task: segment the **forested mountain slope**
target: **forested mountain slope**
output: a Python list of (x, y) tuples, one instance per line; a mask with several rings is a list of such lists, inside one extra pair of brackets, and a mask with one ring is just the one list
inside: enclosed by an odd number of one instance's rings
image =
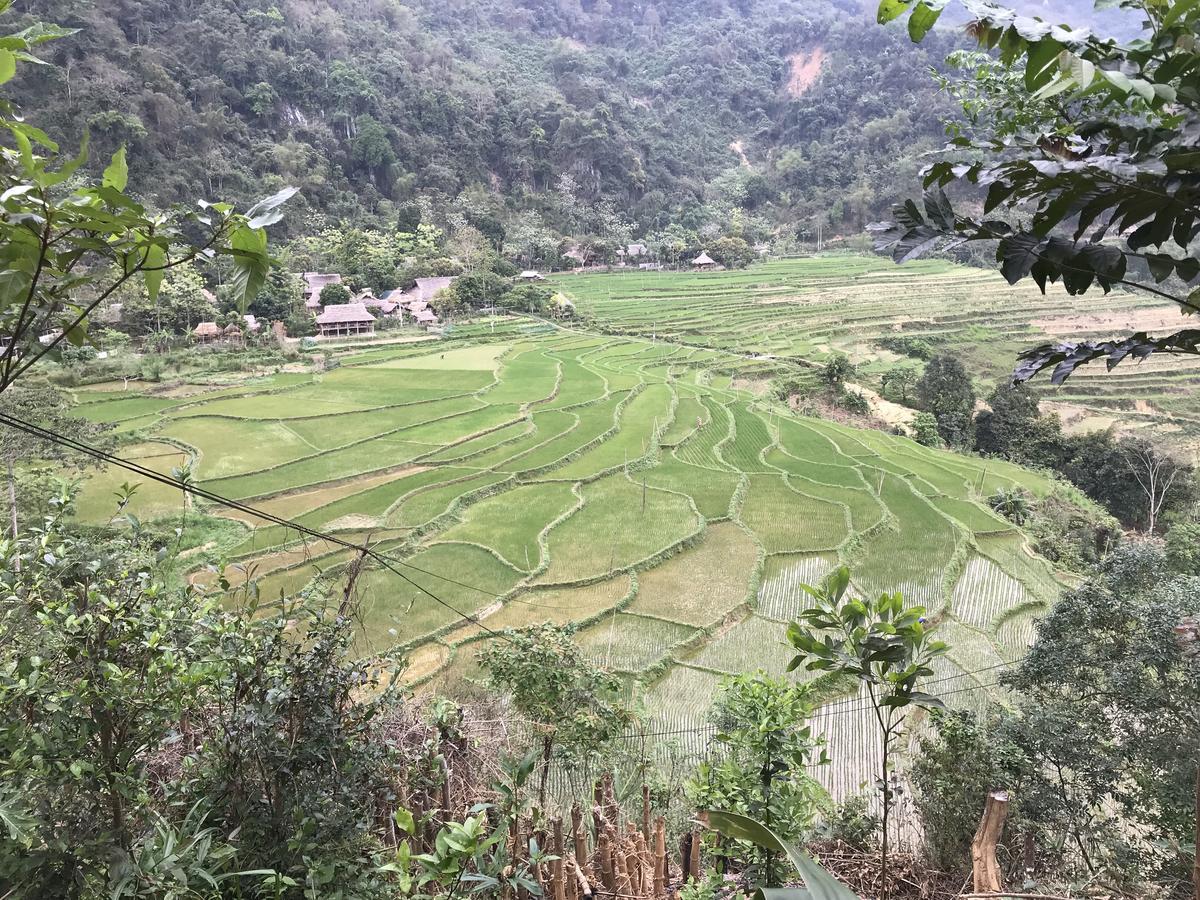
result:
[[(452, 223), (466, 219), (497, 239), (515, 212), (536, 210), (562, 234), (586, 230), (577, 217), (617, 218), (646, 229), (727, 221), (730, 207), (746, 219), (746, 236), (823, 216), (832, 227), (855, 231), (894, 198), (897, 185), (912, 183), (919, 151), (939, 145), (946, 106), (927, 73), (957, 40), (952, 32), (914, 47), (900, 28), (879, 28), (855, 0), (497, 0), (87, 0), (46, 0), (30, 13), (81, 31), (50, 49), (53, 66), (25, 67), (15, 85), (18, 101), (57, 137), (76, 140), (89, 128), (96, 162), (121, 144), (129, 144), (134, 187), (160, 201), (257, 195), (278, 182), (298, 184), (310, 208), (337, 217), (411, 221), (418, 204)], [(561, 176), (572, 176), (574, 203), (563, 199)], [(304, 228), (304, 216), (292, 213), (292, 231)]]

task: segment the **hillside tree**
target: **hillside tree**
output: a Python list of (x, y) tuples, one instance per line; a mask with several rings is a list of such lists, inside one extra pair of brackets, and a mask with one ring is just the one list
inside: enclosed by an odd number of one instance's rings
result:
[(529, 718), (539, 736), (541, 768), (538, 792), (538, 806), (544, 810), (550, 764), (555, 755), (579, 761), (593, 758), (630, 723), (632, 714), (622, 697), (620, 678), (596, 668), (573, 638), (574, 628), (547, 624), (506, 632), (504, 639), (490, 642), (477, 655), (493, 689), (510, 696), (515, 710)]
[(937, 422), (938, 431), (944, 441), (952, 447), (966, 447), (972, 440), (975, 394), (971, 379), (959, 358), (948, 354), (943, 354), (935, 357), (928, 363), (922, 376), (916, 385), (916, 395), (922, 409), (933, 415)]

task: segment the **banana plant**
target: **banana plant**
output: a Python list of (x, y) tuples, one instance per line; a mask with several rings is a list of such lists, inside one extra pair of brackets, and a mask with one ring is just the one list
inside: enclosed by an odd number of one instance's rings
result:
[(749, 842), (787, 857), (804, 883), (804, 887), (759, 887), (754, 896), (754, 900), (862, 900), (858, 895), (795, 845), (781, 838), (770, 828), (754, 819), (737, 813), (710, 811), (701, 815), (709, 827), (735, 839)]

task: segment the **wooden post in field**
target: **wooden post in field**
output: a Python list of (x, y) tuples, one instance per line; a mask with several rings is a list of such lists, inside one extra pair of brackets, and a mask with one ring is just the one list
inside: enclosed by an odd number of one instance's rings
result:
[(974, 891), (978, 893), (997, 892), (1002, 891), (1002, 878), (996, 850), (1002, 832), (1008, 809), (1009, 797), (1007, 791), (993, 791), (988, 794), (981, 820), (973, 840), (971, 849)]

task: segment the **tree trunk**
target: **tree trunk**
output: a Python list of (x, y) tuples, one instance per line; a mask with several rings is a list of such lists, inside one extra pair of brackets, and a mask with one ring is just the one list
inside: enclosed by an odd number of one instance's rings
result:
[(1007, 791), (992, 791), (987, 798), (979, 826), (973, 840), (971, 849), (974, 891), (978, 893), (991, 892), (1000, 892), (1002, 888), (1002, 877), (996, 851), (1007, 814), (1009, 799)]

